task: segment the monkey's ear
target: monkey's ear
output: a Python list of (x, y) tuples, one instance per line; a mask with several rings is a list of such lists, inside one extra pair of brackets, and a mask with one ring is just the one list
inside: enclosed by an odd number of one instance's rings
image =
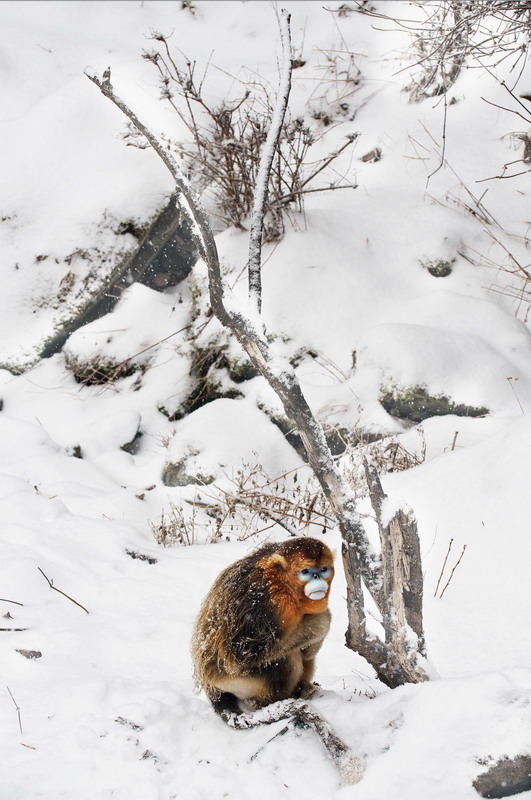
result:
[(276, 568), (280, 570), (288, 570), (288, 563), (286, 559), (282, 555), (278, 553), (274, 553), (265, 560), (264, 566), (271, 568)]

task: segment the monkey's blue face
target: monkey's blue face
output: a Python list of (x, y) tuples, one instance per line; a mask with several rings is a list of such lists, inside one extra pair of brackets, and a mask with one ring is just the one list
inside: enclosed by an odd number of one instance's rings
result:
[(306, 596), (313, 600), (320, 600), (325, 597), (329, 589), (329, 585), (327, 581), (331, 579), (332, 575), (332, 569), (327, 565), (322, 567), (310, 567), (302, 569), (298, 574), (299, 580), (304, 583), (304, 592)]

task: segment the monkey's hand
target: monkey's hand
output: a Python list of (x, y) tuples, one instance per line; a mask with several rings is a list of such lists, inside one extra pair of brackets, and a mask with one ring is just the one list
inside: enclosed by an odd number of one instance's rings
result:
[(302, 680), (298, 685), (295, 694), (296, 698), (309, 699), (316, 696), (321, 688), (319, 684)]

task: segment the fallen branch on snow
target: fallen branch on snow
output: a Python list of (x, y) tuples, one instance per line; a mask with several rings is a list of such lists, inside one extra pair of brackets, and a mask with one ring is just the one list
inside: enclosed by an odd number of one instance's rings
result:
[[(357, 783), (361, 780), (364, 768), (363, 763), (337, 735), (328, 722), (305, 701), (292, 699), (277, 702), (255, 712), (236, 714), (230, 712), (221, 714), (224, 720), (230, 727), (242, 730), (276, 722), (286, 719), (289, 723), (269, 741), (285, 733), (292, 727), (312, 730), (318, 737), (322, 743), (327, 753), (337, 768), (343, 783), (349, 785)], [(250, 758), (253, 760), (262, 748)]]
[(87, 613), (88, 615), (89, 613), (88, 609), (86, 608), (80, 603), (61, 590), (54, 586), (53, 581), (49, 579), (39, 566), (38, 569), (46, 580), (51, 589), (52, 589), (64, 596)]

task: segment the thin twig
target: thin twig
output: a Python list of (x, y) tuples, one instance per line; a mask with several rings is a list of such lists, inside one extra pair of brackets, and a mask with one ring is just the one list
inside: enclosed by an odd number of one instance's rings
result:
[(294, 191), (282, 197), (278, 205), (284, 205), (301, 196), (314, 193), (333, 191), (341, 189), (358, 189), (358, 184), (349, 184), (347, 185), (334, 185), (311, 189)]
[(23, 734), (22, 726), (21, 721), (21, 710), (16, 701), (9, 687), (5, 686), (15, 706), (17, 712), (18, 718), (19, 727), (21, 735)]
[(357, 132), (347, 136), (347, 141), (337, 150), (332, 153), (319, 164), (301, 184), (301, 189), (311, 181), (348, 147), (356, 141), (360, 134)]
[(49, 584), (50, 588), (56, 591), (68, 599), (83, 610), (89, 615), (89, 610), (82, 605), (82, 604), (75, 600), (67, 594), (53, 585), (53, 581), (49, 579), (39, 566), (38, 569)]
[(507, 377), (507, 380), (513, 392), (521, 411), (524, 416), (525, 412), (523, 407), (521, 403), (515, 388), (513, 382), (518, 380), (518, 378), (511, 377)]
[(26, 628), (0, 628), (0, 632), (23, 632), (29, 630)]
[[(113, 365), (113, 372), (116, 376), (118, 370), (131, 362), (139, 356), (162, 344), (174, 336), (192, 328), (193, 324), (191, 323), (152, 344), (147, 346), (141, 350), (129, 356), (123, 360)], [(205, 327), (210, 320), (208, 320), (203, 327)], [(108, 389), (109, 385), (104, 388)], [(199, 335), (199, 332), (195, 335)]]
[(439, 599), (443, 599), (442, 598), (451, 581), (455, 571), (457, 567), (461, 561), (468, 545), (464, 544), (461, 554), (458, 560), (454, 566), (452, 570), (449, 578), (447, 582), (440, 595)]
[(284, 735), (295, 727), (295, 723), (292, 719), (288, 723), (262, 745), (261, 745), (259, 749), (254, 752), (249, 759), (249, 763), (256, 759), (259, 754), (264, 750), (267, 745), (271, 743), (274, 739), (278, 738)]
[(2, 598), (0, 598), (0, 602), (6, 602), (18, 605), (19, 606), (23, 606), (23, 603), (20, 603), (20, 602)]
[(443, 167), (445, 162), (446, 144), (446, 138), (447, 116), (448, 106), (447, 101), (446, 90), (443, 96), (444, 106), (443, 126), (442, 131), (442, 147), (440, 161), (439, 165), (428, 175), (426, 183), (426, 187), (427, 187), (431, 178)]
[[(492, 176), (488, 178), (476, 180), (475, 183), (480, 183), (493, 180), (505, 180), (520, 176), (531, 172), (531, 169), (527, 169), (525, 170), (507, 175), (504, 174)], [(510, 163), (519, 163), (523, 159), (519, 159)], [(504, 165), (504, 170), (511, 165), (507, 164), (508, 165)]]
[[(481, 97), (482, 100), (488, 104), (494, 107), (508, 112), (513, 113), (520, 117), (522, 120), (528, 124), (530, 123), (530, 120), (527, 116), (527, 118), (515, 109), (511, 109), (509, 108), (488, 100), (484, 97)], [(500, 84), (505, 86), (511, 94), (512, 94), (506, 85), (502, 82)]]
[(450, 539), (448, 548), (437, 583), (436, 588), (434, 593), (434, 597), (436, 597), (442, 578), (446, 565), (449, 556), (453, 543), (453, 539), (454, 538)]

